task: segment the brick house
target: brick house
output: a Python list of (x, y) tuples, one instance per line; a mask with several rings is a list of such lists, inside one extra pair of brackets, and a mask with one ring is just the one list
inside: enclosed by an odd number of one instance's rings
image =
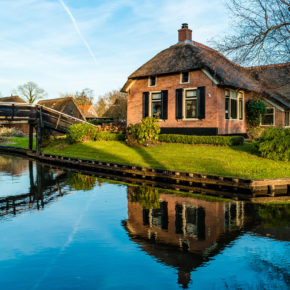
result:
[(215, 50), (192, 40), (192, 32), (185, 23), (178, 32), (178, 43), (162, 51), (130, 75), (122, 90), (128, 94), (127, 113), (127, 125), (140, 122), (145, 116), (156, 116), (159, 120), (162, 133), (172, 133), (210, 135), (245, 134), (247, 126), (245, 116), (245, 103), (252, 98), (261, 98), (267, 105), (267, 113), (261, 122), (261, 126), (268, 126), (285, 127), (290, 126), (290, 92), (289, 77), (290, 63), (279, 64), (255, 67), (243, 67), (231, 61)]

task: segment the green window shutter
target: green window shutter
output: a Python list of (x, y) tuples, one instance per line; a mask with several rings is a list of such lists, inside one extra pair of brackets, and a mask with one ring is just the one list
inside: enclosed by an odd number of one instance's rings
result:
[(183, 103), (183, 89), (176, 89), (176, 119), (182, 119)]
[(143, 92), (143, 105), (142, 114), (142, 118), (144, 118), (148, 117), (149, 113), (149, 92)]
[(168, 92), (167, 90), (163, 90), (162, 92), (161, 90), (161, 98), (162, 106), (162, 110), (161, 114), (162, 112), (161, 118), (165, 120), (166, 119), (168, 119)]
[(204, 119), (205, 117), (205, 87), (198, 87), (197, 93), (198, 103), (199, 104), (198, 107), (198, 118), (200, 119)]

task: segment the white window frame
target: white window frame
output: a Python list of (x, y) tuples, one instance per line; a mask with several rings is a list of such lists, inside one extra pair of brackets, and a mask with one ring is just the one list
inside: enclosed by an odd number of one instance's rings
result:
[[(285, 112), (284, 127), (289, 128), (290, 127), (290, 110), (289, 110), (285, 111)], [(286, 125), (286, 113), (288, 113), (288, 120), (289, 118), (288, 123), (289, 125)]]
[[(227, 119), (225, 115), (226, 115), (226, 113), (225, 111), (224, 116), (225, 120), (242, 121), (244, 121), (245, 109), (244, 111), (245, 105), (244, 96), (244, 92), (240, 90), (225, 89), (224, 100), (225, 103), (226, 99), (226, 92), (229, 92), (229, 105), (228, 114), (229, 118)], [(237, 110), (237, 118), (235, 118), (235, 119), (231, 117), (231, 99), (235, 99), (237, 104), (236, 108)], [(242, 99), (243, 101), (242, 116), (243, 116), (241, 120), (240, 117), (240, 107), (239, 100)], [(235, 94), (235, 98), (231, 96), (234, 94)], [(239, 96), (241, 95), (242, 97)]]
[[(149, 117), (153, 117), (152, 114), (152, 95), (158, 93), (161, 95), (161, 91), (152, 91), (150, 92), (149, 93), (149, 106), (148, 115)], [(161, 97), (161, 107), (162, 105), (162, 95)], [(161, 109), (162, 111), (162, 108)]]
[[(186, 108), (185, 104), (186, 98), (186, 91), (196, 90), (197, 92), (198, 88), (196, 87), (192, 87), (194, 88), (189, 88), (183, 89), (182, 99), (183, 105), (182, 119), (185, 121), (194, 121), (199, 120), (198, 117), (194, 118), (186, 118)], [(196, 97), (197, 101), (197, 108), (199, 104), (198, 105), (199, 100), (198, 102), (198, 97)]]
[[(157, 76), (149, 76), (148, 79), (148, 87), (155, 87), (157, 83)], [(155, 77), (155, 85), (151, 85), (151, 77)]]
[[(180, 75), (180, 84), (186, 84), (190, 83), (190, 72), (181, 72)], [(183, 77), (183, 73), (188, 73), (188, 80), (189, 81), (185, 82), (182, 81)]]
[(260, 126), (267, 127), (271, 127), (275, 126), (275, 109), (276, 108), (267, 106), (267, 109), (273, 109), (273, 124), (269, 125), (265, 124), (262, 124), (262, 118), (260, 118)]

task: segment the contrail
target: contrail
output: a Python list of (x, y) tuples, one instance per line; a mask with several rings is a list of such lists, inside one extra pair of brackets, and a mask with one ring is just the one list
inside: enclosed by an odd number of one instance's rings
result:
[(65, 4), (63, 0), (59, 0), (59, 2), (67, 13), (71, 20), (74, 26), (76, 31), (81, 39), (83, 43), (87, 48), (89, 53), (93, 59), (95, 63), (96, 64), (97, 64), (97, 60), (96, 57), (93, 52), (90, 46), (82, 34), (79, 27), (77, 22), (75, 18), (72, 14), (70, 10), (66, 4)]

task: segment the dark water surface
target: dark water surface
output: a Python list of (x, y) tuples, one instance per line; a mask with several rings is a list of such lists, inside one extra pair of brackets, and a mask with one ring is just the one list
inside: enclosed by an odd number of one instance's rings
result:
[(255, 205), (243, 202), (220, 202), (170, 194), (161, 189), (123, 185), (94, 177), (61, 170), (52, 169), (22, 158), (0, 155), (0, 289), (175, 289), (179, 288), (202, 289), (290, 289), (290, 205)]

